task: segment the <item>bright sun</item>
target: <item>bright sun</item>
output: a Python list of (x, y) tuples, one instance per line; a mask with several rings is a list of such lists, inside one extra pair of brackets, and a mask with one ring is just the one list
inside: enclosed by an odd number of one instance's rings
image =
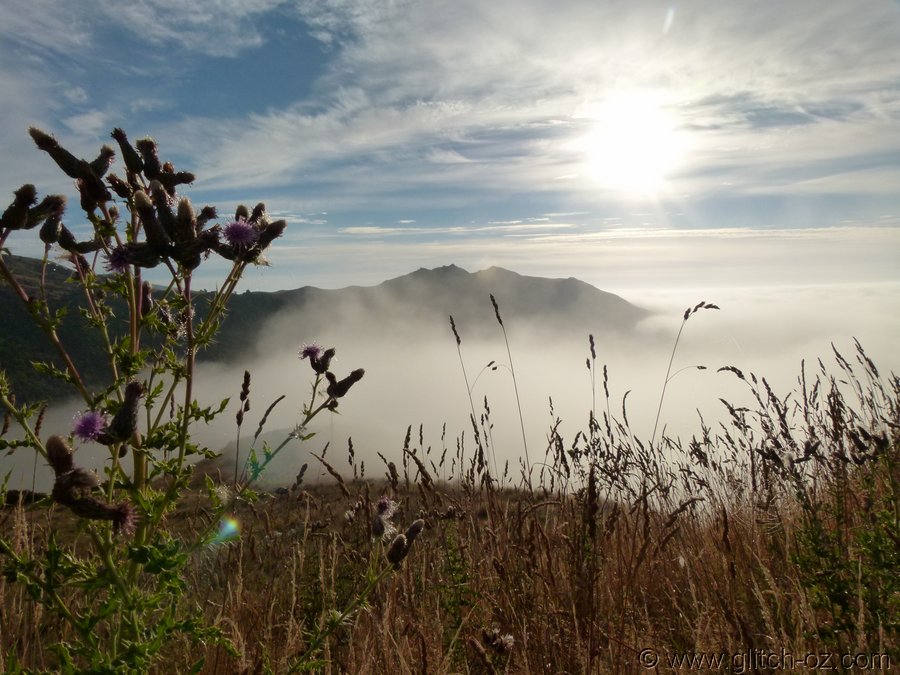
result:
[(631, 92), (618, 94), (590, 108), (579, 116), (591, 120), (592, 129), (578, 141), (579, 151), (583, 153), (586, 173), (593, 182), (603, 188), (639, 196), (651, 196), (664, 190), (667, 179), (683, 160), (685, 150), (682, 134), (678, 131), (675, 119), (660, 103), (659, 98), (648, 92)]

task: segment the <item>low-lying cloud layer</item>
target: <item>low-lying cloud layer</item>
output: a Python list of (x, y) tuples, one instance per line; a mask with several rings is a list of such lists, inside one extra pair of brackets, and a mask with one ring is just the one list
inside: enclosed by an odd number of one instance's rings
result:
[[(808, 376), (817, 371), (819, 356), (836, 375), (831, 343), (854, 363), (854, 337), (858, 338), (885, 378), (900, 367), (893, 339), (900, 330), (900, 288), (896, 283), (849, 286), (722, 289), (701, 295), (685, 292), (645, 292), (626, 299), (657, 312), (629, 335), (597, 339), (596, 407), (599, 415), (606, 411), (601, 368), (607, 365), (610, 413), (621, 420), (625, 393), (632, 432), (646, 441), (651, 436), (669, 357), (685, 308), (703, 300), (717, 303), (722, 310), (703, 310), (692, 316), (684, 329), (672, 372), (682, 371), (669, 381), (660, 419), (660, 429), (683, 438), (699, 432), (698, 410), (709, 424), (723, 417), (722, 397), (737, 404), (752, 404), (746, 386), (731, 374), (715, 372), (727, 364), (765, 377), (781, 396), (795, 388), (802, 358), (806, 360)], [(299, 410), (309, 396), (313, 372), (296, 354), (302, 343), (315, 341), (338, 350), (333, 369), (340, 376), (362, 366), (367, 374), (340, 403), (339, 415), (318, 417), (310, 429), (318, 435), (303, 446), (295, 440), (271, 466), (265, 478), (270, 484), (289, 484), (302, 463), (310, 463), (309, 479), (322, 473), (311, 455), (330, 443), (328, 456), (338, 469), (346, 471), (347, 438), (352, 437), (358, 463), (364, 460), (368, 477), (384, 474), (377, 451), (399, 464), (406, 428), (413, 426), (413, 446), (418, 445), (418, 425), (435, 463), (446, 445), (449, 457), (455, 454), (457, 437), (464, 434), (467, 452), (473, 448), (468, 397), (450, 324), (435, 325), (426, 336), (399, 323), (389, 329), (354, 325), (351, 311), (342, 321), (312, 336), (295, 316), (285, 315), (258, 329), (258, 338), (234, 364), (201, 364), (198, 395), (203, 405), (213, 405), (230, 395), (234, 402), (212, 427), (196, 429), (200, 439), (214, 448), (223, 448), (235, 438), (234, 413), (244, 367), (252, 371), (251, 408), (243, 432), (251, 435), (268, 403), (283, 394), (287, 396), (272, 413), (267, 429), (288, 432), (299, 419)], [(585, 426), (593, 395), (585, 361), (589, 356), (587, 335), (571, 335), (564, 326), (529, 325), (504, 313), (521, 401), (531, 462), (542, 459), (550, 425), (550, 397), (567, 441)], [(481, 414), (487, 396), (498, 460), (514, 467), (524, 453), (516, 402), (504, 341), (498, 325), (495, 338), (477, 340), (467, 337), (466, 325), (459, 325), (462, 353), (477, 414)], [(3, 460), (4, 471), (12, 467), (10, 487), (31, 487), (32, 461), (22, 450)], [(50, 412), (44, 433), (67, 433), (77, 407), (66, 406)], [(38, 463), (36, 485), (46, 487), (50, 473)], [(483, 368), (490, 360), (501, 365), (496, 371)], [(595, 317), (599, 337), (604, 317)]]

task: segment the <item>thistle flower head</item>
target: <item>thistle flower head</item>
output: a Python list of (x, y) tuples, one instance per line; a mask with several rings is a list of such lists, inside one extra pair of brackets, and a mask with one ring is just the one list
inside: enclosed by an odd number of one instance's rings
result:
[(384, 540), (389, 540), (398, 532), (391, 520), (396, 511), (398, 504), (385, 495), (376, 502), (376, 513), (372, 522), (372, 533), (375, 538), (381, 538)]
[(107, 425), (107, 421), (105, 416), (101, 413), (94, 411), (88, 411), (76, 416), (73, 431), (74, 435), (83, 441), (95, 441), (105, 432)]
[(299, 352), (299, 357), (302, 361), (308, 358), (318, 360), (324, 349), (319, 345), (315, 343), (304, 343)]
[(380, 497), (376, 504), (376, 511), (379, 516), (389, 519), (392, 518), (396, 510), (398, 503), (390, 499), (388, 496), (385, 495)]
[(126, 271), (130, 263), (130, 257), (125, 246), (117, 246), (108, 253), (105, 267), (109, 272), (118, 273), (122, 273)]
[(236, 248), (248, 248), (254, 245), (259, 239), (259, 231), (251, 224), (247, 221), (242, 219), (238, 219), (227, 224), (224, 229), (224, 234), (225, 238), (230, 245)]
[(129, 502), (124, 502), (116, 506), (112, 515), (113, 530), (116, 534), (126, 536), (132, 534), (136, 528), (137, 516), (134, 506)]

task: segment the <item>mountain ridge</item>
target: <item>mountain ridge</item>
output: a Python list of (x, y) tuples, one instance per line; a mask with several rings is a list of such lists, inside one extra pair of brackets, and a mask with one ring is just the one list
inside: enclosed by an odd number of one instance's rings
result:
[[(558, 332), (626, 333), (651, 313), (621, 298), (573, 277), (555, 279), (523, 275), (496, 265), (473, 273), (453, 264), (429, 269), (424, 267), (372, 286), (349, 286), (339, 289), (322, 289), (311, 285), (276, 291), (244, 291), (233, 296), (215, 343), (199, 355), (203, 361), (234, 362), (259, 342), (258, 335), (288, 324), (302, 326), (304, 336), (324, 335), (333, 339), (349, 331), (376, 339), (392, 339), (400, 335), (409, 341), (449, 337), (449, 315), (453, 315), (462, 337), (486, 337), (498, 329), (490, 295), (496, 298), (505, 327), (512, 332), (546, 333), (549, 337)], [(56, 399), (59, 383), (34, 375), (27, 360), (57, 360), (48, 340), (39, 333), (21, 303), (5, 283), (0, 283), (0, 313), (8, 319), (0, 349), (0, 367), (6, 370), (21, 400)], [(47, 276), (47, 290), (53, 301), (71, 307), (60, 331), (64, 342), (71, 345), (77, 363), (93, 386), (104, 385), (102, 349), (76, 308), (84, 301), (78, 285), (64, 282), (72, 272), (56, 264)], [(40, 273), (40, 260), (7, 255), (6, 260), (33, 293)]]

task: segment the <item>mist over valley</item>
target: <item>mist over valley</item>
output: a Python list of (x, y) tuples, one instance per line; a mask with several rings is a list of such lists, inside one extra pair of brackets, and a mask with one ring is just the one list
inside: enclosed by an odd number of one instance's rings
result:
[[(514, 368), (531, 462), (544, 458), (550, 426), (560, 417), (559, 431), (567, 441), (586, 428), (591, 405), (601, 420), (605, 412), (622, 421), (624, 412), (634, 434), (645, 441), (651, 437), (672, 347), (686, 309), (703, 300), (716, 303), (720, 310), (700, 310), (684, 326), (660, 415), (659, 431), (688, 438), (700, 432), (700, 417), (713, 426), (725, 413), (720, 397), (738, 404), (749, 401), (747, 386), (719, 368), (728, 365), (764, 376), (782, 396), (795, 387), (803, 358), (809, 369), (818, 369), (817, 357), (832, 365), (831, 343), (852, 359), (856, 337), (885, 375), (899, 365), (889, 338), (900, 330), (897, 285), (880, 284), (852, 287), (825, 286), (641, 292), (625, 299), (573, 278), (532, 278), (496, 266), (475, 273), (449, 265), (396, 277), (375, 286), (328, 289), (309, 287), (273, 292), (246, 292), (235, 295), (216, 342), (200, 355), (197, 393), (203, 405), (216, 406), (224, 397), (232, 398), (228, 408), (210, 426), (197, 425), (198, 438), (212, 449), (223, 452), (223, 476), (231, 476), (236, 430), (235, 415), (243, 370), (251, 372), (251, 406), (242, 430), (241, 463), (264, 410), (280, 395), (285, 397), (271, 412), (262, 438), (276, 446), (293, 430), (310, 395), (314, 372), (297, 354), (303, 344), (313, 343), (337, 349), (332, 369), (340, 379), (356, 368), (365, 368), (365, 377), (341, 400), (336, 415), (318, 417), (309, 430), (317, 435), (305, 443), (292, 439), (262, 478), (270, 486), (290, 484), (301, 466), (308, 463), (307, 481), (328, 476), (309, 452), (320, 453), (328, 442), (328, 458), (339, 471), (352, 475), (346, 460), (348, 439), (352, 437), (357, 466), (364, 461), (366, 476), (381, 476), (385, 470), (377, 452), (398, 463), (407, 429), (412, 428), (412, 447), (420, 447), (435, 464), (446, 448), (448, 458), (438, 475), (449, 479), (459, 439), (468, 455), (474, 449), (470, 402), (460, 361), (461, 354), (476, 416), (490, 409), (491, 438), (501, 473), (507, 461), (514, 478), (524, 450), (512, 373)], [(83, 403), (56, 401), (47, 414), (43, 433), (68, 433)], [(10, 486), (31, 488), (34, 460), (21, 451), (5, 462), (11, 469)], [(99, 468), (104, 458), (103, 449), (86, 442), (78, 452)], [(39, 465), (34, 476), (38, 490), (50, 485), (50, 469)], [(495, 296), (508, 338), (511, 361), (489, 295)], [(588, 334), (595, 337), (596, 359), (592, 386)], [(461, 341), (459, 354), (448, 316), (453, 315)], [(0, 289), (5, 311), (15, 312), (4, 289)]]

